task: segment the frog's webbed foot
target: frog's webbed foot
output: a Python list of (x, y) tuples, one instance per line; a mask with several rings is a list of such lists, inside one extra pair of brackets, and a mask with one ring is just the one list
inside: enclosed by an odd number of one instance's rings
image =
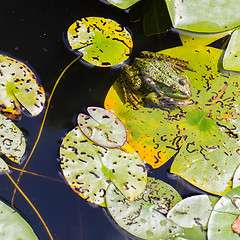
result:
[(183, 59), (171, 57), (171, 56), (159, 53), (156, 53), (147, 51), (143, 51), (142, 53), (141, 51), (141, 56), (144, 57), (156, 59), (166, 61), (173, 64), (176, 69), (182, 72), (184, 72), (185, 69), (196, 72), (196, 70), (189, 66), (188, 65), (189, 61)]

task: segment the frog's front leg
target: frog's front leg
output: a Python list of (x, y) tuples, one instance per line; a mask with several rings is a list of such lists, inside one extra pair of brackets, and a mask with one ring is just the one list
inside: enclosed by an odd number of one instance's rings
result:
[(136, 94), (133, 92), (141, 87), (141, 81), (140, 77), (136, 74), (136, 69), (133, 69), (133, 67), (128, 65), (124, 65), (121, 70), (119, 78), (119, 80), (121, 84), (123, 90), (125, 103), (128, 102), (130, 102), (135, 108), (139, 109), (137, 105), (140, 101)]

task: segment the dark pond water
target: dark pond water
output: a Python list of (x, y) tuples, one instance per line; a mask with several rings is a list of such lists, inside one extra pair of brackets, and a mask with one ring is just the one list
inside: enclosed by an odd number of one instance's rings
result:
[[(174, 46), (179, 44), (179, 39), (177, 34), (169, 32), (160, 36), (145, 37), (142, 31), (142, 22), (132, 23), (127, 13), (97, 0), (90, 0), (86, 1), (80, 0), (57, 1), (39, 0), (11, 0), (1, 2), (0, 13), (1, 34), (0, 41), (0, 51), (6, 52), (29, 63), (35, 70), (39, 76), (48, 96), (57, 78), (61, 72), (76, 56), (67, 49), (63, 40), (63, 32), (76, 20), (88, 16), (99, 16), (114, 19), (131, 30), (133, 35), (134, 47), (130, 61), (142, 50), (158, 51), (162, 49)], [(76, 126), (76, 115), (89, 106), (103, 106), (104, 98), (108, 90), (115, 80), (119, 70), (86, 67), (77, 61), (66, 73), (58, 86), (53, 98), (45, 126), (39, 143), (27, 167), (28, 171), (44, 175), (55, 179), (62, 180), (58, 159), (58, 153), (61, 140), (69, 130)], [(129, 235), (117, 228), (108, 218), (101, 207), (94, 207), (78, 196), (66, 184), (25, 173), (21, 178), (20, 187), (36, 207), (48, 226), (55, 240), (113, 240), (132, 239)], [(24, 216), (34, 229), (39, 239), (44, 240), (49, 238), (42, 224), (29, 205), (18, 192), (14, 202), (16, 209)], [(25, 132), (27, 141), (28, 154), (36, 139), (43, 115), (34, 118), (24, 117), (17, 125)], [(189, 187), (184, 182), (169, 178), (168, 171), (171, 161), (158, 170), (149, 170), (149, 174), (170, 183), (184, 196), (197, 190)], [(5, 175), (1, 175), (1, 186), (0, 193), (1, 199), (10, 203), (14, 187)], [(19, 173), (15, 171), (10, 175), (16, 180)]]

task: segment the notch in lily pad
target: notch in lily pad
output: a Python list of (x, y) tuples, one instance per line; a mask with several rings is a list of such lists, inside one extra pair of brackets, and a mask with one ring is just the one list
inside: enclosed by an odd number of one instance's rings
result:
[(67, 34), (67, 39), (71, 49), (75, 51), (78, 55), (83, 54), (82, 59), (89, 63), (99, 67), (109, 67), (123, 62), (127, 60), (131, 53), (133, 45), (131, 34), (128, 32), (126, 28), (122, 26), (113, 20), (100, 17), (87, 17), (80, 20), (76, 20), (68, 29)]
[(118, 117), (117, 117), (111, 112), (99, 107), (88, 107), (87, 110), (90, 116), (83, 114), (82, 113), (78, 115), (78, 124), (81, 130), (85, 135), (87, 137), (94, 142), (102, 146), (112, 148), (119, 147), (123, 146), (126, 141), (127, 135), (125, 127)]
[(27, 65), (21, 61), (11, 57), (7, 55), (0, 54), (0, 109), (1, 113), (14, 120), (21, 120), (21, 112), (25, 112), (33, 116), (37, 116), (43, 109), (45, 102), (45, 93), (43, 88), (38, 81), (39, 80), (33, 70)]

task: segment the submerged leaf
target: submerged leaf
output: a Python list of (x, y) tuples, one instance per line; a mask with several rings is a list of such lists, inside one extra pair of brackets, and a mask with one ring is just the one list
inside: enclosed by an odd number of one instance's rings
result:
[(21, 117), (21, 110), (26, 111), (33, 116), (38, 115), (42, 110), (44, 106), (45, 100), (45, 95), (43, 87), (38, 83), (37, 78), (34, 72), (24, 63), (20, 61), (5, 55), (0, 54), (0, 110), (2, 113), (15, 120), (19, 120)]
[(240, 203), (240, 187), (237, 187), (232, 190), (222, 197), (221, 198), (216, 204), (211, 214), (208, 225), (208, 240), (223, 239), (227, 239), (236, 240), (240, 238), (239, 234), (233, 231), (233, 228), (237, 229), (236, 228), (235, 223), (236, 225), (236, 220), (240, 214), (240, 209), (239, 211)]
[(191, 31), (198, 32), (209, 32), (207, 33), (216, 32), (220, 32), (228, 30), (240, 25), (240, 21), (238, 17), (239, 12), (240, 8), (240, 0), (230, 0), (226, 1), (222, 0), (214, 0), (216, 1), (209, 0), (205, 0), (204, 2), (197, 0), (165, 0), (168, 8), (172, 23), (175, 28)]
[[(111, 215), (118, 224), (127, 231), (136, 236), (145, 239), (168, 239), (180, 234), (184, 232), (182, 228), (171, 220), (166, 218), (159, 210), (159, 208), (162, 204), (162, 198), (157, 195), (158, 191), (154, 191), (156, 186), (153, 186), (153, 192), (149, 191), (151, 188), (151, 184), (150, 181), (147, 185), (148, 191), (146, 191), (134, 201), (129, 201), (117, 190), (113, 184), (110, 185), (107, 191), (106, 196), (106, 204), (109, 211)], [(158, 180), (151, 179), (153, 183)]]
[(178, 106), (172, 109), (164, 108), (152, 108), (139, 104), (139, 110), (134, 109), (128, 104), (124, 104), (124, 99), (121, 85), (116, 81), (106, 97), (105, 102), (105, 108), (114, 112), (123, 122), (127, 129), (128, 139), (129, 144), (136, 150), (143, 160), (155, 168), (160, 166), (175, 154), (177, 154), (171, 168), (171, 172), (179, 175), (194, 185), (208, 192), (216, 194), (222, 195), (230, 190), (232, 186), (232, 177), (239, 163), (240, 158), (239, 151), (239, 129), (240, 125), (239, 116), (239, 107), (240, 94), (239, 77), (228, 73), (222, 73), (219, 69), (218, 59), (221, 57), (222, 51), (214, 48), (201, 46), (199, 47), (182, 46), (165, 50), (160, 52), (171, 56), (189, 61), (189, 65), (197, 72), (185, 71), (191, 83), (191, 87), (192, 97), (188, 106)]
[(19, 163), (21, 159), (25, 152), (26, 145), (24, 136), (20, 130), (11, 120), (4, 116), (0, 114), (0, 152), (14, 162)]
[(72, 49), (78, 53), (82, 53), (83, 55), (82, 59), (96, 66), (103, 67), (107, 67), (118, 64), (128, 59), (132, 49), (133, 45), (132, 39), (130, 33), (126, 29), (116, 22), (110, 19), (103, 18), (99, 17), (87, 17), (80, 20), (75, 21), (69, 28), (67, 33), (68, 41)]
[(30, 226), (16, 211), (16, 210), (11, 208), (1, 201), (0, 202), (0, 220), (1, 224), (0, 233), (0, 239), (8, 240), (12, 240), (14, 239), (18, 240), (25, 239), (32, 240), (36, 240), (38, 239), (33, 230)]
[(106, 147), (119, 147), (123, 145), (126, 141), (126, 131), (125, 127), (121, 121), (112, 113), (102, 108), (96, 107), (88, 107), (87, 110), (90, 116), (83, 114), (82, 113), (78, 115), (78, 124), (82, 132), (91, 140), (97, 144)]

